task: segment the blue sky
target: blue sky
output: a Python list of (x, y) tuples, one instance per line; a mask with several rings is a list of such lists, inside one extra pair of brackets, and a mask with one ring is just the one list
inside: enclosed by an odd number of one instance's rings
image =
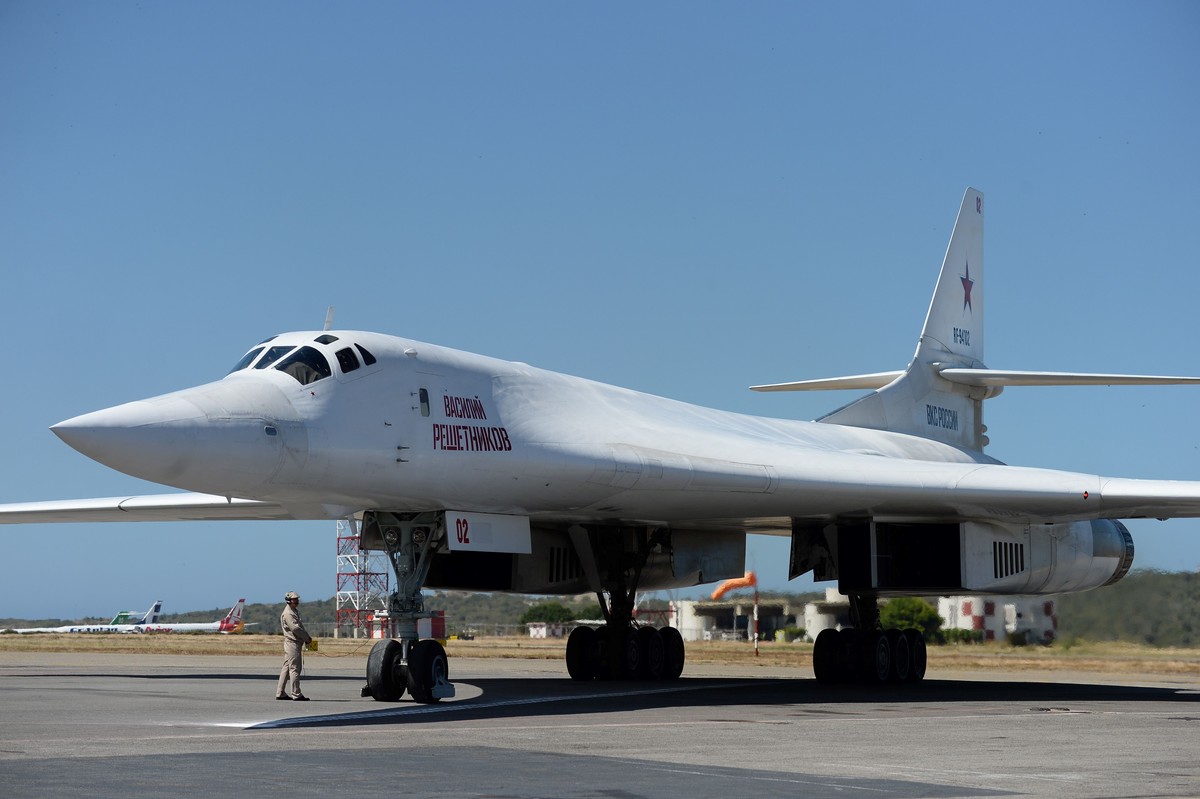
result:
[[(997, 368), (1200, 374), (1195, 318), (1200, 168), (1200, 6), (1189, 2), (957, 4), (228, 3), (8, 2), (0, 5), (0, 260), (9, 353), (0, 425), (0, 502), (158, 492), (72, 452), (46, 429), (63, 418), (219, 378), (252, 344), (278, 331), (319, 328), (332, 304), (338, 327), (396, 333), (724, 409), (810, 419), (851, 399), (854, 393), (755, 395), (750, 384), (902, 368), (910, 358), (964, 187), (987, 193), (988, 365)], [(315, 598), (334, 595), (335, 545), (332, 523), (23, 525), (0, 528), (0, 617), (104, 615), (164, 598), (167, 611), (228, 607), (236, 597), (276, 602), (287, 589)], [(1193, 388), (1010, 389), (985, 407), (994, 456), (1015, 463), (1132, 477), (1200, 479), (1199, 393)], [(1140, 567), (1200, 568), (1200, 521), (1132, 522)], [(765, 587), (785, 586), (787, 542), (754, 542), (749, 557)]]

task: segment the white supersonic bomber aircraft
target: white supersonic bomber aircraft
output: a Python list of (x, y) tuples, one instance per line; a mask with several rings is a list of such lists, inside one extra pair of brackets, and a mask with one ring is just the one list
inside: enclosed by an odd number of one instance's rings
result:
[(392, 702), (408, 691), (420, 703), (453, 695), (445, 653), (437, 641), (418, 639), (423, 587), (565, 595), (594, 591), (608, 623), (574, 630), (567, 643), (566, 666), (571, 678), (674, 679), (684, 667), (684, 645), (676, 629), (641, 626), (633, 618), (636, 591), (685, 587), (743, 575), (747, 532), (791, 536), (791, 577), (812, 571), (817, 580), (834, 580), (851, 601), (854, 629), (822, 631), (814, 649), (814, 670), (819, 681), (920, 681), (925, 671), (925, 641), (918, 632), (881, 630), (877, 599), (910, 594), (1047, 594), (1089, 590), (1121, 580), (1132, 564), (1134, 545), (1120, 518), (1200, 517), (1200, 482), (1127, 479), (1006, 465), (986, 455), (982, 403), (1008, 386), (1200, 383), (1200, 378), (990, 370), (984, 364), (983, 194), (966, 190), (914, 356), (904, 371), (758, 386), (758, 391), (866, 388), (872, 392), (814, 422), (762, 418), (720, 411), (417, 341), (366, 332), (328, 330), (280, 334), (252, 348), (223, 380), (79, 416), (51, 427), (70, 447), (116, 470), (192, 493), (0, 505), (0, 522), (262, 519), (354, 519), (366, 547), (386, 550), (398, 581), (388, 611), (401, 622), (397, 640), (380, 641), (369, 654), (364, 695)]

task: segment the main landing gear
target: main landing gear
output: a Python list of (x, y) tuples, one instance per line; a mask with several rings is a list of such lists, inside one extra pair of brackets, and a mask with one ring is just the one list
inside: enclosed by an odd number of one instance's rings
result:
[(568, 673), (573, 680), (584, 681), (595, 679), (608, 680), (675, 680), (682, 674), (685, 656), (684, 642), (678, 630), (669, 626), (658, 629), (653, 627), (609, 622), (599, 628), (577, 626), (567, 638), (566, 661)]
[(574, 527), (572, 534), (578, 554), (595, 589), (606, 624), (598, 628), (576, 627), (568, 638), (566, 650), (567, 671), (573, 680), (676, 680), (682, 674), (685, 657), (684, 642), (678, 630), (669, 626), (659, 629), (634, 622), (636, 592), (642, 570), (651, 552), (659, 547), (669, 547), (669, 532), (662, 529), (635, 528), (613, 532), (588, 532)]
[(379, 537), (386, 547), (397, 581), (397, 590), (388, 597), (389, 618), (396, 624), (396, 639), (379, 641), (368, 656), (366, 682), (361, 694), (379, 701), (398, 701), (406, 690), (416, 702), (431, 703), (455, 696), (454, 686), (449, 682), (447, 656), (441, 644), (433, 639), (420, 640), (417, 628), (418, 619), (430, 616), (424, 610), (421, 588), (427, 575), (432, 558), (445, 542), (444, 521), (439, 514), (392, 514), (370, 511), (363, 518), (364, 531)]
[(851, 595), (851, 617), (856, 626), (851, 628), (822, 630), (815, 642), (813, 653), (813, 665), (816, 678), (822, 684), (845, 683), (917, 683), (924, 679), (926, 668), (926, 641), (919, 630), (884, 630), (880, 628), (877, 601), (873, 595)]

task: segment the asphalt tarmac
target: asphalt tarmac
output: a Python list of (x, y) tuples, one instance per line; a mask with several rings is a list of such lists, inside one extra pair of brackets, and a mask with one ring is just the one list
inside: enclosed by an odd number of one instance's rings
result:
[(366, 658), (307, 656), (303, 689), (312, 702), (283, 702), (273, 699), (280, 658), (0, 653), (0, 797), (210, 797), (239, 796), (461, 797), (597, 799), (776, 797), (1200, 797), (1200, 675), (1148, 680), (1080, 674), (936, 674), (914, 687), (822, 687), (801, 669), (691, 665), (675, 683), (575, 683), (560, 663), (549, 661), (451, 658), (450, 670), (459, 695), (440, 704), (380, 703), (360, 697)]

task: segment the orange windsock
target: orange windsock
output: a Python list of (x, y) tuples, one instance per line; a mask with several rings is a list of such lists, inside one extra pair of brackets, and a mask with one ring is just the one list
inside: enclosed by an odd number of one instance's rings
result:
[(753, 571), (747, 571), (742, 578), (735, 578), (721, 582), (716, 588), (711, 596), (711, 600), (719, 600), (726, 594), (731, 591), (742, 588), (755, 587), (757, 583), (756, 576)]

